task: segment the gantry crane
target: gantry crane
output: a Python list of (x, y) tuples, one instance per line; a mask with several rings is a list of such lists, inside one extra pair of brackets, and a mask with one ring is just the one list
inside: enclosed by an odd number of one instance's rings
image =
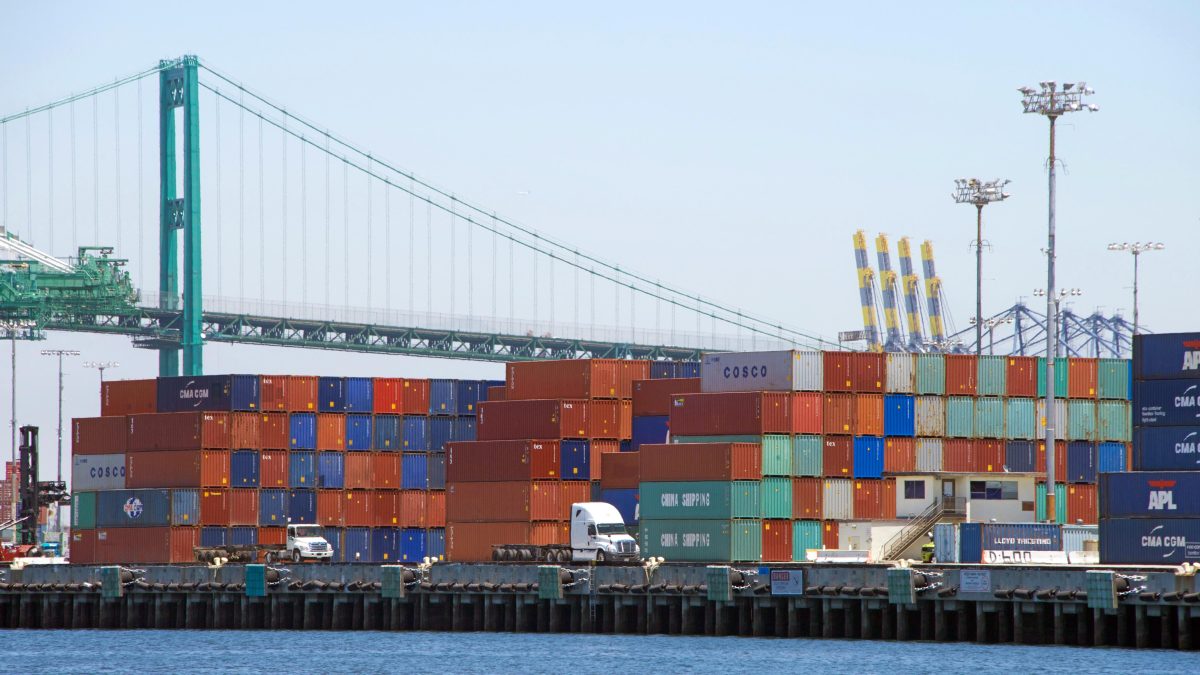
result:
[(875, 302), (875, 275), (869, 263), (864, 232), (860, 228), (853, 237), (864, 329), (870, 351), (880, 351), (882, 347), (880, 343), (877, 310)]
[(936, 274), (933, 255), (932, 242), (927, 240), (922, 243), (922, 259), (926, 288), (926, 295), (928, 306), (928, 316), (931, 339), (940, 351), (947, 351), (945, 344), (946, 340), (946, 334), (942, 318), (941, 303), (941, 292), (942, 282)]
[(908, 332), (908, 350), (916, 352), (925, 351), (927, 347), (924, 334), (921, 301), (920, 279), (913, 266), (909, 241), (908, 237), (901, 237), (898, 241), (898, 249), (902, 287), (905, 306)]
[(876, 239), (877, 254), (879, 265), (880, 287), (883, 306), (886, 331), (886, 339), (883, 346), (885, 351), (894, 352), (905, 351), (906, 343), (899, 319), (897, 304), (898, 287), (897, 280), (897, 274), (891, 269), (887, 235), (880, 232)]

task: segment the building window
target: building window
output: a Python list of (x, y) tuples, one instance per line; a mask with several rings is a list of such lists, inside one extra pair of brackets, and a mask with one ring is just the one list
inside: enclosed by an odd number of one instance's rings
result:
[(1013, 481), (971, 481), (969, 487), (970, 499), (989, 500), (1014, 500), (1018, 499), (1017, 482)]
[(924, 481), (916, 480), (904, 480), (904, 499), (912, 499), (921, 500), (925, 499), (925, 489), (926, 485)]

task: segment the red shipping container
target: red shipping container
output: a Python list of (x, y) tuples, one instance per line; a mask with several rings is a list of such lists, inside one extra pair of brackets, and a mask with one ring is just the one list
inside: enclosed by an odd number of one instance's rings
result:
[[(1064, 482), (1067, 475), (1067, 443), (1063, 440), (1055, 440), (1055, 476), (1056, 482)], [(1040, 440), (1037, 445), (1036, 472), (1045, 474), (1047, 470), (1046, 451), (1045, 440)]]
[(184, 412), (126, 416), (128, 451), (224, 449), (230, 449), (229, 413), (206, 413)]
[(678, 394), (701, 392), (700, 378), (670, 378), (666, 379), (652, 379), (638, 380), (632, 383), (632, 414), (639, 416), (666, 416), (670, 414), (673, 397)]
[(621, 442), (617, 440), (604, 440), (594, 439), (589, 442), (589, 468), (591, 481), (603, 480), (603, 462), (602, 457), (606, 454), (620, 454), (620, 446)]
[(68, 559), (71, 564), (89, 564), (95, 562), (96, 550), (96, 530), (74, 530), (71, 534), (71, 539), (68, 554)]
[(1071, 357), (1068, 361), (1068, 398), (1091, 399), (1097, 398), (1098, 390), (1098, 358), (1085, 358)]
[[(620, 403), (615, 400), (592, 400), (594, 401), (581, 402), (587, 407), (588, 438), (611, 439), (621, 439), (621, 418)], [(564, 406), (572, 404), (574, 402), (563, 401)]]
[(517, 440), (535, 438), (549, 439), (584, 438), (589, 437), (588, 402), (579, 400), (517, 400), (519, 401), (480, 402), (477, 411), (477, 440)]
[(823, 480), (818, 477), (792, 478), (792, 519), (819, 519), (823, 511)]
[(1098, 509), (1097, 486), (1093, 484), (1072, 484), (1067, 486), (1067, 521), (1072, 524), (1098, 524)]
[(399, 489), (401, 485), (401, 468), (402, 462), (400, 453), (386, 452), (371, 452), (371, 478), (372, 486), (376, 489)]
[(865, 520), (895, 520), (896, 513), (895, 479), (855, 479), (854, 484), (854, 514), (856, 519)]
[(113, 380), (102, 382), (101, 387), (101, 416), (109, 417), (136, 414), (145, 414), (157, 412), (157, 379), (142, 379), (140, 380)]
[(291, 412), (314, 412), (318, 410), (319, 378), (312, 376), (286, 376), (286, 411)]
[(169, 488), (228, 487), (230, 479), (230, 450), (208, 450), (204, 451), (152, 451), (126, 454), (125, 483), (127, 489), (148, 488)]
[[(562, 520), (564, 512), (570, 509), (563, 506), (563, 492), (560, 487), (561, 481), (534, 481), (528, 486), (529, 494), (529, 520), (557, 521)], [(590, 485), (589, 483), (581, 482), (580, 484)]]
[(503, 384), (498, 386), (491, 386), (486, 389), (486, 394), (485, 401), (499, 401), (506, 400), (506, 388)]
[(230, 514), (230, 526), (257, 526), (259, 522), (259, 491), (255, 489), (232, 489), (229, 494)]
[(633, 408), (632, 401), (628, 400), (621, 400), (619, 404), (619, 434), (620, 440), (632, 440), (632, 432)]
[(825, 436), (823, 440), (823, 451), (822, 455), (823, 473), (824, 477), (850, 477), (853, 472), (853, 438), (849, 436)]
[(853, 390), (853, 366), (851, 352), (834, 351), (823, 353), (823, 368), (824, 392), (849, 392)]
[(854, 426), (855, 398), (853, 394), (841, 393), (828, 393), (823, 396), (822, 426), (824, 434), (852, 434)]
[(916, 458), (915, 439), (911, 438), (887, 437), (885, 441), (884, 458), (884, 472), (889, 474), (898, 473), (916, 473)]
[(760, 480), (762, 476), (762, 460), (761, 445), (754, 443), (690, 443), (686, 444), (643, 444), (640, 449), (640, 480), (644, 482), (666, 481), (747, 480)]
[(402, 404), (403, 414), (420, 415), (428, 415), (430, 406), (430, 383), (428, 379), (405, 378), (403, 382)]
[(290, 441), (290, 422), (288, 413), (265, 413), (259, 415), (260, 428), (259, 435), (261, 447), (265, 449), (288, 449)]
[(791, 396), (792, 406), (792, 416), (793, 431), (798, 434), (820, 434), (824, 433), (823, 422), (823, 412), (824, 402), (822, 393), (812, 392), (793, 392)]
[[(560, 512), (558, 520), (567, 521), (571, 520), (571, 506), (576, 503), (591, 502), (591, 483), (586, 481), (562, 481), (558, 483), (560, 490)], [(537, 502), (535, 485), (534, 498), (534, 503)]]
[(427, 516), (426, 512), (427, 504), (426, 492), (422, 490), (404, 490), (400, 492), (401, 527), (415, 527), (422, 528), (427, 527)]
[[(539, 486), (539, 497), (546, 499), (540, 493), (552, 493), (551, 499), (557, 500), (558, 490), (546, 490), (546, 484), (554, 485), (556, 481), (508, 481), (504, 482), (455, 482), (446, 484), (446, 519), (451, 522), (474, 522), (531, 520), (531, 494), (535, 485)], [(553, 515), (547, 516), (544, 510), (538, 520), (554, 520)], [(549, 514), (555, 513), (552, 503)]]
[(769, 562), (788, 562), (792, 560), (792, 526), (790, 520), (780, 520), (766, 519), (762, 521), (761, 544), (761, 560)]
[(258, 543), (261, 545), (276, 545), (283, 546), (286, 542), (286, 528), (282, 527), (260, 527), (258, 530)]
[(554, 545), (570, 545), (570, 523), (548, 522), (538, 522), (532, 524), (530, 528), (530, 544), (543, 546)]
[(883, 416), (884, 418), (883, 394), (855, 394), (853, 424), (854, 434), (862, 436), (884, 436)]
[(491, 561), (493, 546), (503, 544), (530, 544), (530, 524), (525, 521), (521, 522), (447, 523), (445, 535), (447, 560), (455, 562), (480, 562)]
[(822, 534), (822, 548), (829, 550), (837, 550), (840, 546), (838, 521), (827, 521), (823, 521)]
[(263, 447), (261, 443), (261, 414), (256, 412), (236, 412), (229, 415), (230, 434), (230, 449), (259, 449)]
[(263, 450), (260, 454), (260, 488), (286, 488), (289, 484), (289, 458), (286, 450)]
[(650, 379), (650, 362), (643, 360), (609, 359), (579, 359), (575, 360), (513, 362), (506, 363), (506, 398), (510, 400), (551, 399), (630, 399), (632, 395), (632, 384), (634, 380)]
[(944, 358), (946, 381), (945, 394), (949, 396), (954, 395), (967, 395), (974, 396), (977, 392), (978, 361), (975, 355), (959, 354), (946, 354)]
[(361, 452), (345, 453), (344, 460), (344, 488), (349, 489), (369, 489), (373, 487), (372, 470), (372, 458), (371, 453)]
[(403, 378), (373, 378), (373, 412), (377, 414), (401, 414), (403, 410)]
[(886, 367), (886, 361), (885, 354), (873, 352), (851, 352), (851, 359), (852, 391), (859, 393), (873, 393), (885, 391)]
[(154, 527), (150, 528), (117, 528), (99, 529), (95, 531), (95, 563), (183, 563), (195, 561), (194, 548), (199, 545), (199, 527)]
[[(342, 519), (345, 526), (350, 527), (370, 527), (375, 523), (374, 509), (377, 504), (373, 491), (348, 490), (341, 493), (342, 501)], [(394, 495), (399, 493), (391, 491)]]
[(957, 439), (945, 438), (943, 442), (943, 454), (942, 467), (944, 472), (953, 473), (970, 473), (978, 471), (974, 456), (974, 442), (968, 439)]
[(206, 489), (200, 491), (200, 526), (230, 526), (231, 509), (229, 489)]
[(434, 528), (446, 527), (446, 494), (444, 490), (431, 490), (426, 493), (426, 509), (427, 527)]
[(262, 411), (288, 411), (288, 376), (279, 376), (263, 375), (259, 377), (260, 403)]
[(1038, 388), (1037, 357), (1017, 356), (1009, 356), (1006, 371), (1006, 395), (1012, 397), (1037, 397)]
[(317, 425), (317, 450), (338, 451), (344, 450), (344, 442), (346, 431), (346, 418), (344, 414), (336, 414), (322, 413), (316, 415)]
[(317, 494), (317, 523), (325, 526), (336, 527), (343, 527), (343, 491), (330, 489), (318, 489)]
[(623, 489), (638, 488), (640, 481), (640, 467), (641, 461), (640, 452), (615, 452), (600, 455), (600, 465), (602, 469), (601, 487), (605, 489)]
[(792, 433), (790, 393), (772, 392), (728, 392), (719, 393), (684, 394), (675, 397), (668, 426), (673, 436), (711, 435), (759, 435), (775, 433)]
[(71, 427), (72, 453), (76, 455), (107, 454), (117, 454), (126, 452), (128, 448), (127, 439), (127, 417), (119, 416), (115, 417), (73, 418)]
[(376, 490), (368, 493), (372, 503), (372, 513), (373, 521), (371, 525), (377, 527), (400, 527), (401, 515), (400, 492), (395, 490)]
[(975, 465), (975, 471), (982, 472), (1004, 472), (1006, 457), (1005, 441), (996, 440), (975, 440), (973, 461)]
[(527, 481), (535, 479), (559, 477), (560, 457), (560, 441), (505, 440), (501, 441), (465, 441), (448, 443), (446, 450), (446, 482), (492, 482)]

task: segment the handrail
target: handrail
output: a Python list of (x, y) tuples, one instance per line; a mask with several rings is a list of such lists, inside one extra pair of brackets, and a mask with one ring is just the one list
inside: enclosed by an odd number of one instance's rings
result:
[(931, 525), (937, 522), (946, 510), (946, 499), (936, 499), (922, 512), (914, 518), (903, 528), (889, 539), (882, 551), (884, 560), (891, 559), (898, 553), (910, 545), (915, 538), (913, 534), (925, 530)]

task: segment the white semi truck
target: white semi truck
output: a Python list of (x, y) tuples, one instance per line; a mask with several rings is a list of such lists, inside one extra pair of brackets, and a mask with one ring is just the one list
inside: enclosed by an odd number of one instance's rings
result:
[(307, 524), (287, 524), (285, 544), (227, 545), (195, 548), (196, 559), (201, 562), (212, 562), (218, 559), (222, 559), (227, 562), (259, 562), (260, 557), (269, 563), (279, 562), (287, 560), (297, 563), (308, 560), (323, 561), (331, 561), (334, 549), (322, 535), (322, 526)]
[(622, 516), (613, 505), (601, 502), (573, 503), (571, 508), (570, 545), (499, 544), (493, 547), (493, 560), (502, 561), (586, 562), (631, 561), (640, 560), (640, 550), (634, 538), (628, 534)]

